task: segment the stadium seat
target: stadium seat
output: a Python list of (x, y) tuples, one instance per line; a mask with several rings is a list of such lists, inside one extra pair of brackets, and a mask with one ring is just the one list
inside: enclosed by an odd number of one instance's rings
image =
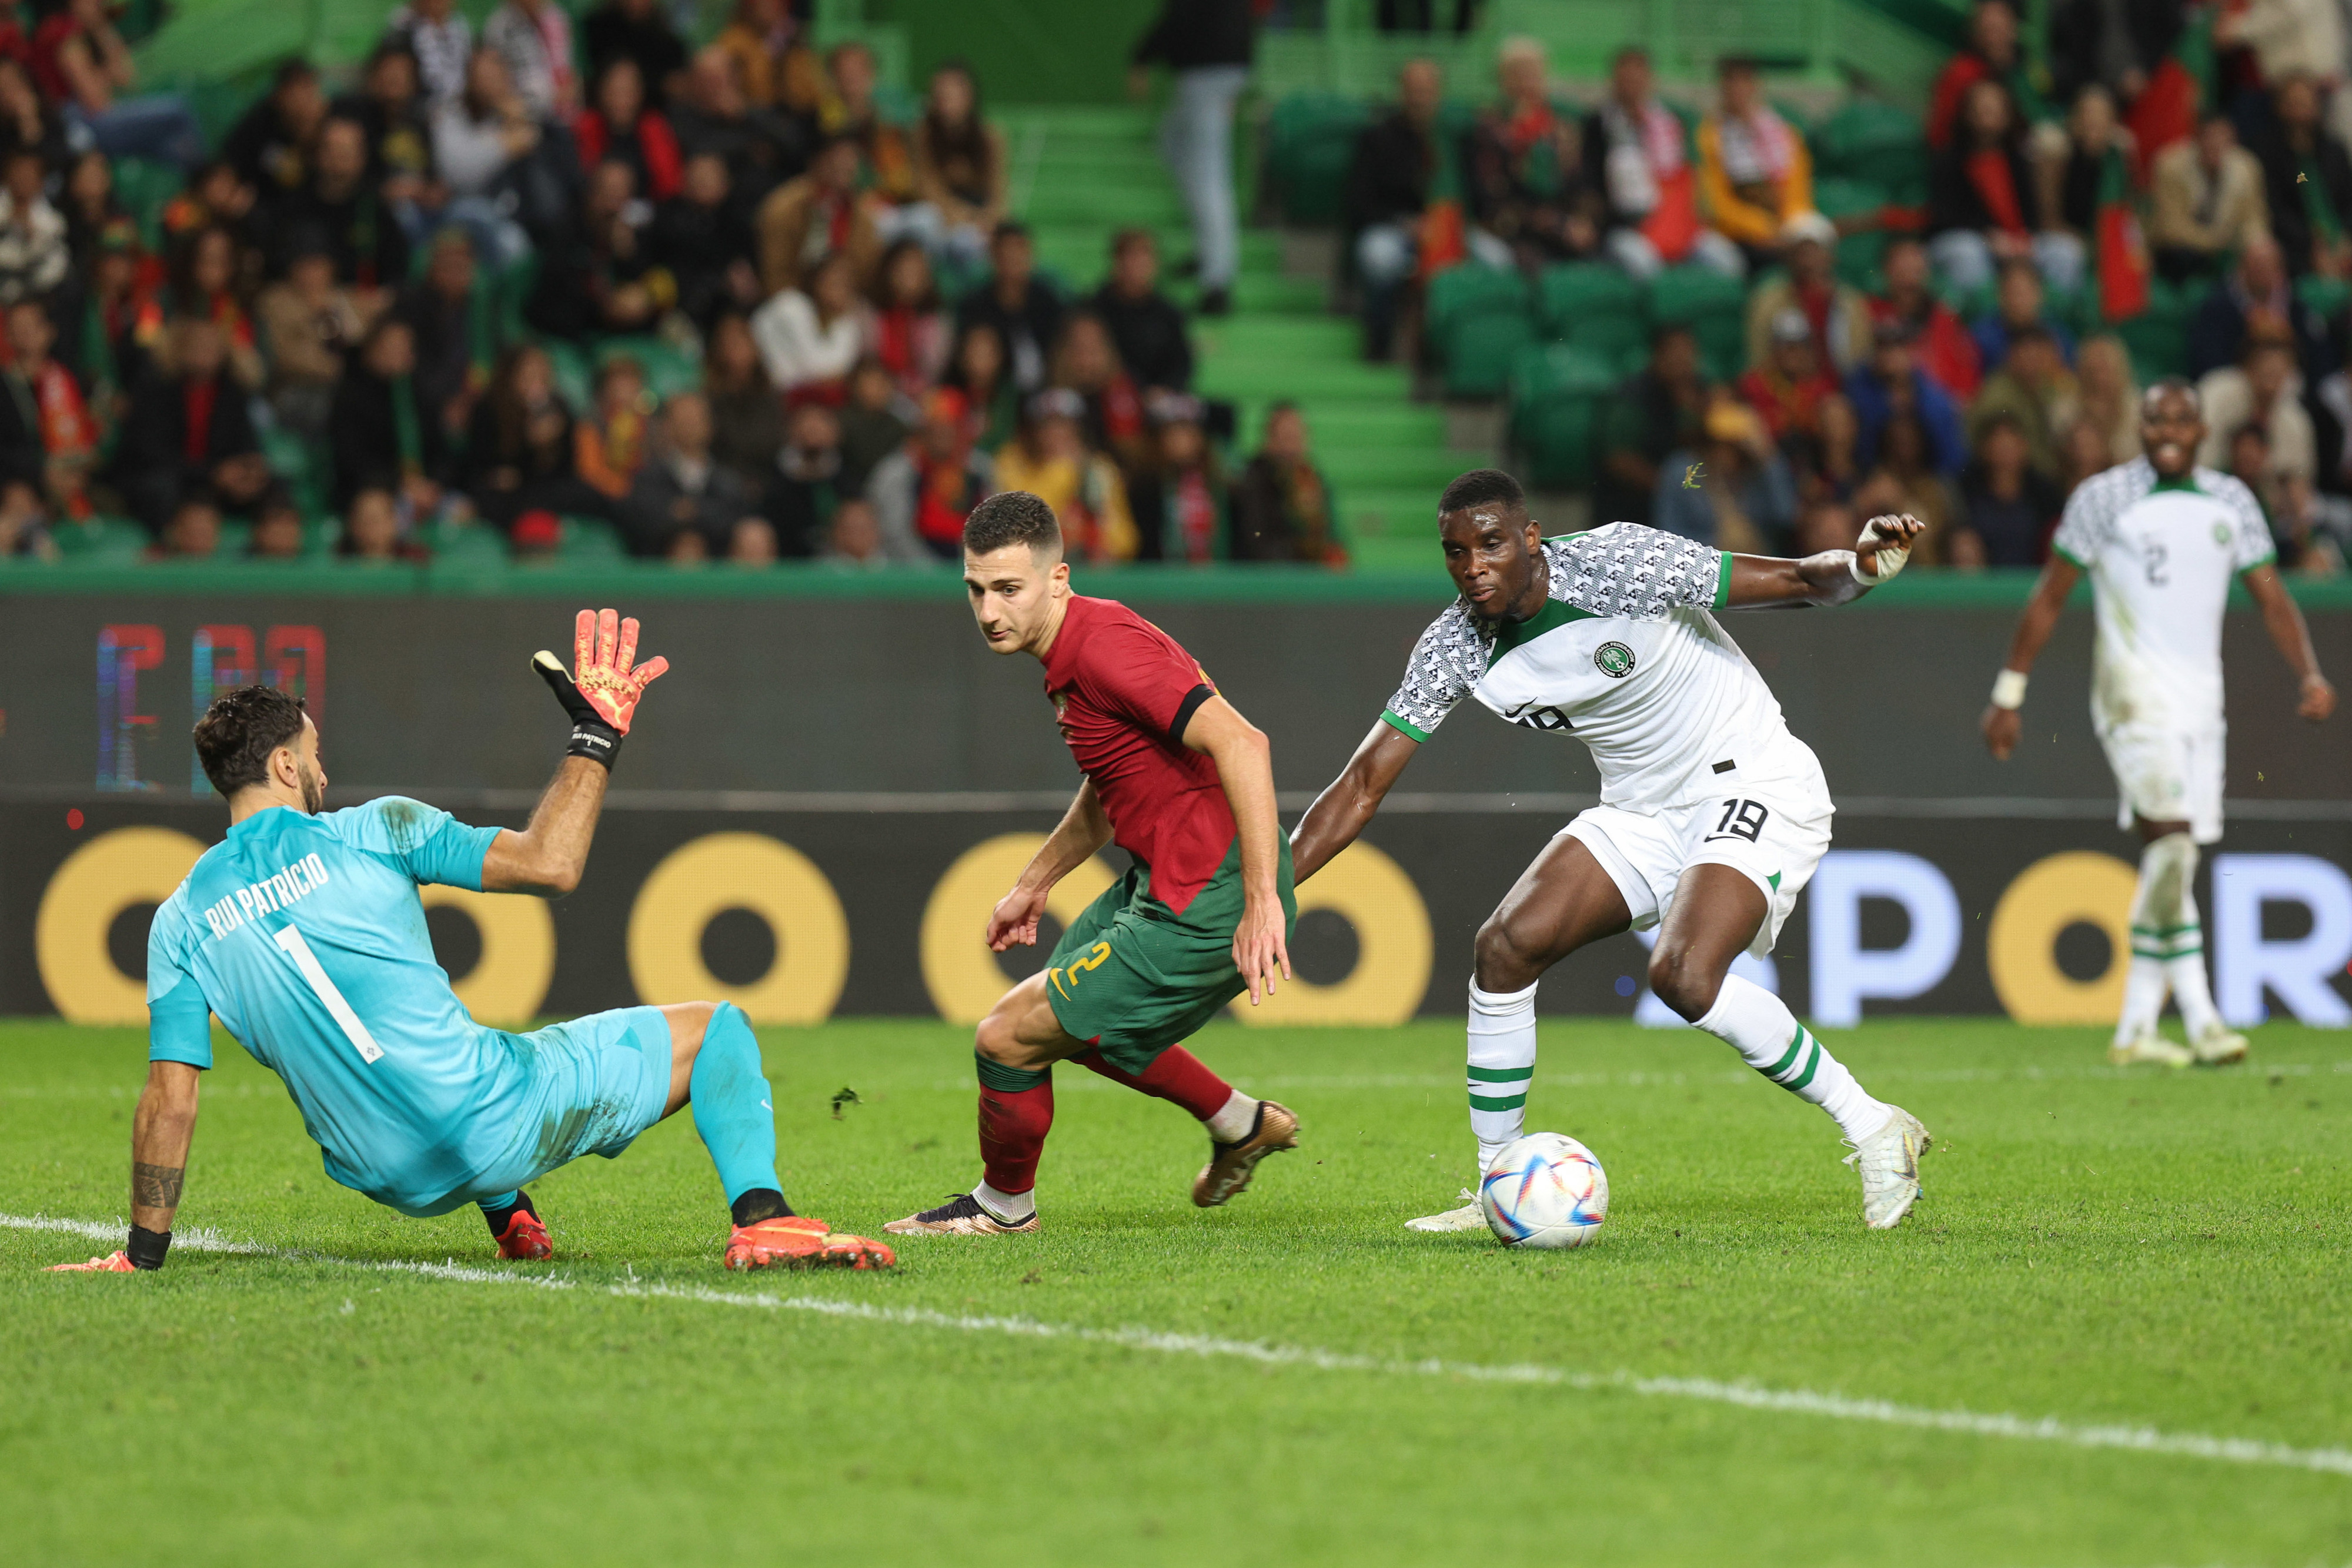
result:
[(1745, 368), (1746, 345), (1745, 322), (1747, 290), (1745, 283), (1700, 267), (1685, 266), (1663, 270), (1648, 286), (1648, 313), (1651, 322), (1685, 324), (1693, 328), (1710, 376), (1728, 380)]
[(421, 541), (430, 550), (436, 562), (459, 566), (496, 567), (506, 561), (505, 540), (495, 528), (483, 522), (439, 519), (421, 532)]
[(1544, 269), (1538, 283), (1538, 307), (1550, 336), (1576, 346), (1612, 355), (1645, 344), (1649, 329), (1641, 285), (1621, 269), (1605, 264), (1583, 262), (1557, 265)]
[(1837, 110), (1811, 135), (1819, 175), (1869, 182), (1886, 193), (1888, 199), (1906, 206), (1924, 203), (1927, 196), (1928, 154), (1920, 117), (1907, 109), (1859, 98)]
[(604, 565), (623, 562), (626, 554), (617, 529), (610, 523), (591, 517), (567, 517), (562, 519), (562, 537), (557, 558), (565, 565)]
[(2298, 279), (2294, 287), (2297, 298), (2306, 306), (2332, 320), (2342, 315), (2352, 301), (2352, 286), (2342, 279), (2314, 273)]
[(1536, 317), (1524, 280), (1516, 273), (1468, 263), (1440, 272), (1430, 283), (1426, 310), (1426, 332), (1439, 350), (1448, 396), (1492, 397), (1506, 391), (1514, 353), (1536, 335)]
[(1579, 487), (1590, 483), (1593, 459), (1593, 433), (1598, 405), (1622, 381), (1617, 363), (1612, 358), (1575, 345), (1538, 345), (1523, 347), (1512, 364), (1510, 426), (1512, 445), (1525, 456), (1528, 475), (1536, 485), (1549, 488)]
[(1267, 125), (1266, 170), (1286, 216), (1294, 223), (1326, 224), (1339, 220), (1343, 189), (1357, 135), (1372, 120), (1373, 109), (1359, 99), (1326, 94), (1297, 93), (1286, 97), (1274, 106)]
[(2116, 325), (2114, 329), (2130, 350), (2135, 376), (2143, 386), (2164, 376), (2186, 374), (2188, 366), (2187, 346), (2189, 304), (2176, 288), (2158, 278), (2151, 281), (2148, 308), (2138, 316)]
[(95, 516), (82, 523), (63, 522), (51, 531), (61, 555), (69, 559), (91, 562), (124, 562), (137, 559), (152, 542), (145, 528), (131, 519)]
[(183, 186), (183, 174), (172, 165), (127, 156), (114, 161), (112, 167), (116, 198), (138, 227), (142, 242), (152, 251), (160, 251), (162, 244), (162, 222), (163, 208)]

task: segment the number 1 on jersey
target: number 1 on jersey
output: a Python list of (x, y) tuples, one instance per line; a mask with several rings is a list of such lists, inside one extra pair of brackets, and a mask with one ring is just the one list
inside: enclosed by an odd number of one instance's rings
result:
[(299, 930), (289, 925), (274, 933), (272, 940), (287, 953), (320, 1002), (324, 1005), (364, 1061), (373, 1063), (384, 1054), (325, 970)]

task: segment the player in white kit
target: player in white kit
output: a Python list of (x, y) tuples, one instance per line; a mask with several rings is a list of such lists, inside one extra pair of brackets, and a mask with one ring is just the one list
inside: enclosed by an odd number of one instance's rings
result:
[[(1815, 755), (1788, 731), (1776, 700), (1711, 610), (1844, 603), (1900, 570), (1921, 524), (1906, 517), (1873, 519), (1857, 551), (1831, 551), (1800, 560), (1731, 555), (1656, 529), (1622, 522), (1546, 542), (1510, 476), (1483, 469), (1457, 477), (1439, 502), (1442, 548), (1461, 596), (1421, 637), (1402, 685), (1338, 779), (1320, 795), (1292, 837), (1300, 884), (1358, 837), (1407, 764), (1454, 707), (1469, 695), (1509, 722), (1584, 741), (1602, 776), (1601, 803), (1572, 820), (1522, 875), (1478, 934), (1468, 1016), (1468, 1093), (1481, 1174), (1521, 1132), (1537, 1052), (1536, 993), (1541, 974), (1580, 946), (1628, 929), (1658, 931), (1647, 974), (1655, 994), (1690, 1023), (1729, 1042), (1753, 1068), (1833, 1117), (1855, 1151), (1871, 1228), (1894, 1227), (1915, 1202), (1928, 1132), (1906, 1111), (1874, 1099), (1771, 991), (1728, 972), (1739, 954), (1766, 955), (1830, 841), (1832, 804)], [(1484, 1228), (1484, 1216), (1467, 1190), (1463, 1207), (1409, 1222), (1420, 1231)]]
[[(1980, 727), (1994, 757), (2006, 760), (2018, 743), (2027, 678), (2079, 577), (2089, 574), (2095, 590), (2096, 633), (2092, 707), (2095, 728), (2119, 786), (2119, 826), (2136, 828), (2145, 845), (2130, 918), (2131, 957), (2111, 1063), (2221, 1064), (2243, 1059), (2248, 1045), (2216, 1012), (2203, 965), (2201, 925), (2191, 888), (2201, 846), (2221, 836), (2225, 734), (2221, 635), (2231, 580), (2242, 578), (2299, 685), (2299, 715), (2315, 723), (2329, 716), (2336, 694), (2318, 668), (2305, 621), (2276, 574), (2269, 529), (2254, 496), (2234, 476), (2193, 465), (2205, 428), (2195, 390), (2176, 379), (2150, 387), (2140, 408), (2144, 455), (2084, 480), (2068, 501), (2044, 571), (2018, 626)], [(2189, 1046), (2162, 1039), (2158, 1023), (2168, 990), (2179, 1004)]]

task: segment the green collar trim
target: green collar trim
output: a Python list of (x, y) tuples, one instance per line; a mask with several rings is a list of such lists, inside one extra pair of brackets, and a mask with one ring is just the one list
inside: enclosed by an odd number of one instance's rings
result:
[(2203, 493), (2195, 481), (2193, 467), (2180, 476), (2168, 477), (2160, 474), (2157, 475), (2152, 491), (2158, 492), (2170, 490), (2200, 494)]
[(1492, 658), (1497, 660), (1513, 650), (1555, 629), (1583, 619), (1596, 618), (1592, 612), (1577, 608), (1562, 601), (1548, 599), (1543, 609), (1535, 616), (1524, 622), (1505, 623), (1497, 631)]

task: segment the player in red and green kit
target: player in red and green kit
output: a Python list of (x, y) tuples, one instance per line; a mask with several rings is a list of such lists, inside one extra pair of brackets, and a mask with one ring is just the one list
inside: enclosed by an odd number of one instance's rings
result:
[(1028, 492), (1005, 492), (974, 508), (963, 531), (965, 582), (977, 622), (992, 652), (1037, 656), (1064, 735), (1085, 777), (1071, 809), (992, 913), (985, 936), (992, 950), (1034, 944), (1051, 888), (1109, 842), (1129, 852), (1136, 864), (1066, 930), (1045, 969), (1010, 989), (976, 1032), (980, 1139), (985, 1176), (975, 1190), (884, 1228), (895, 1234), (992, 1235), (1037, 1230), (1034, 1175), (1053, 1115), (1052, 1065), (1065, 1060), (1183, 1107), (1207, 1126), (1213, 1155), (1192, 1187), (1195, 1205), (1216, 1207), (1244, 1188), (1262, 1156), (1297, 1145), (1297, 1121), (1285, 1106), (1240, 1094), (1179, 1044), (1246, 989), (1255, 1006), (1291, 973), (1286, 947), (1296, 914), (1289, 846), (1278, 828), (1268, 741), (1217, 693), (1201, 666), (1172, 639), (1123, 604), (1073, 594), (1059, 528), (1049, 506)]

